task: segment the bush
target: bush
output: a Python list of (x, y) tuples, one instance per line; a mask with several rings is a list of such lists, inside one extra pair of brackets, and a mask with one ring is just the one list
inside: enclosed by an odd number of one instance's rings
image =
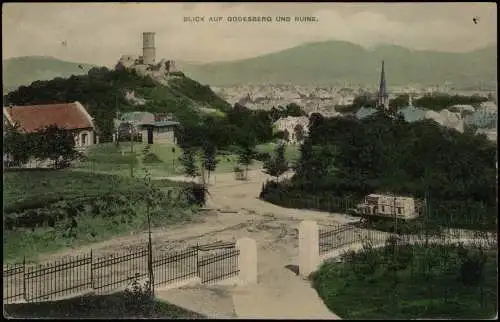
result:
[(204, 206), (206, 203), (206, 198), (207, 190), (203, 185), (199, 184), (195, 184), (187, 186), (183, 189), (183, 191), (186, 195), (188, 199), (188, 202), (199, 206)]
[(149, 164), (154, 163), (163, 163), (163, 162), (156, 154), (149, 152), (143, 158), (143, 163)]
[(124, 302), (126, 309), (131, 311), (144, 313), (146, 316), (151, 314), (153, 310), (154, 304), (154, 295), (152, 289), (150, 280), (147, 280), (142, 283), (138, 280), (138, 272), (134, 280), (127, 288), (124, 292)]

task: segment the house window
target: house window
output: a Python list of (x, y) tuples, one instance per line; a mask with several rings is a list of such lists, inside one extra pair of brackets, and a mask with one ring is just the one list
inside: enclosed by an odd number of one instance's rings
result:
[(385, 206), (382, 205), (381, 208), (381, 212), (384, 213), (385, 211)]
[(397, 214), (402, 214), (402, 208), (401, 207), (397, 207)]
[(83, 135), (82, 133), (82, 145), (85, 146), (89, 143), (87, 143), (88, 141), (88, 134), (84, 133)]

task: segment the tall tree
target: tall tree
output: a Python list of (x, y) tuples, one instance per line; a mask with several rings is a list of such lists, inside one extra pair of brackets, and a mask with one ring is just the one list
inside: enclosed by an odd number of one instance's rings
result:
[(73, 135), (70, 131), (60, 128), (56, 125), (50, 125), (37, 131), (36, 134), (39, 138), (38, 145), (36, 149), (36, 155), (37, 159), (42, 160), (48, 159), (53, 161), (54, 166), (57, 168), (63, 166), (67, 166), (69, 162), (77, 158), (79, 154), (75, 149), (75, 143)]

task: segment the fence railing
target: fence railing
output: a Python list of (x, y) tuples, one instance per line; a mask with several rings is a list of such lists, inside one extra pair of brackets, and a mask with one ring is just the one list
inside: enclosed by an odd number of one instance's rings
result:
[[(141, 250), (124, 254), (118, 254), (105, 257), (96, 257), (91, 253), (47, 264), (31, 264), (27, 263), (4, 265), (3, 270), (3, 298), (4, 304), (19, 302), (35, 302), (52, 300), (91, 292), (102, 294), (126, 288), (132, 281), (148, 278), (148, 260), (149, 252), (147, 248)], [(155, 286), (159, 286), (200, 276), (202, 283), (212, 283), (219, 280), (238, 275), (238, 261), (239, 251), (235, 247), (235, 242), (223, 243), (219, 242), (208, 245), (199, 245), (174, 252), (154, 254), (152, 262), (152, 268)]]
[(441, 243), (446, 240), (464, 240), (470, 242), (476, 242), (484, 247), (493, 248), (497, 246), (497, 234), (489, 232), (476, 231), (457, 229), (450, 229), (444, 230), (438, 235), (422, 232), (419, 234), (400, 234), (374, 230), (361, 229), (351, 224), (341, 224), (339, 225), (331, 226), (320, 228), (318, 233), (319, 245), (319, 253), (322, 255), (329, 252), (347, 245), (362, 242), (385, 242), (389, 238), (394, 238), (401, 243), (419, 242), (426, 243)]

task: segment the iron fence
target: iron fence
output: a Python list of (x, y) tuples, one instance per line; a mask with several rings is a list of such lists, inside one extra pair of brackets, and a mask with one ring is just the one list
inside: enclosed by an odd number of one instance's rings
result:
[[(135, 280), (148, 279), (148, 260), (149, 253), (148, 248), (124, 254), (116, 254), (104, 257), (96, 257), (91, 253), (50, 263), (38, 264), (27, 264), (25, 260), (19, 264), (8, 264), (3, 266), (3, 300), (4, 304), (19, 302), (36, 302), (53, 300), (92, 292), (102, 294), (124, 289)], [(155, 254), (152, 261), (153, 280), (155, 287), (199, 276), (203, 283), (209, 283), (237, 275), (239, 250), (235, 248), (235, 242), (225, 243), (218, 242), (210, 245), (199, 245), (175, 252)]]
[(449, 241), (456, 244), (462, 241), (470, 245), (475, 245), (487, 248), (493, 248), (497, 247), (497, 233), (456, 229), (450, 229), (442, 230), (439, 235), (434, 232), (428, 233), (425, 231), (415, 234), (403, 233), (391, 233), (382, 231), (374, 230), (361, 229), (351, 224), (341, 224), (319, 229), (319, 251), (320, 255), (324, 254), (347, 245), (366, 242), (378, 244), (382, 242), (388, 242), (392, 238), (396, 244), (421, 244), (426, 245), (437, 244), (441, 245)]
[(203, 256), (198, 262), (198, 269), (199, 275), (203, 284), (210, 284), (220, 280), (235, 276), (237, 276), (239, 272), (238, 264), (239, 250), (232, 248), (218, 250), (213, 254)]

